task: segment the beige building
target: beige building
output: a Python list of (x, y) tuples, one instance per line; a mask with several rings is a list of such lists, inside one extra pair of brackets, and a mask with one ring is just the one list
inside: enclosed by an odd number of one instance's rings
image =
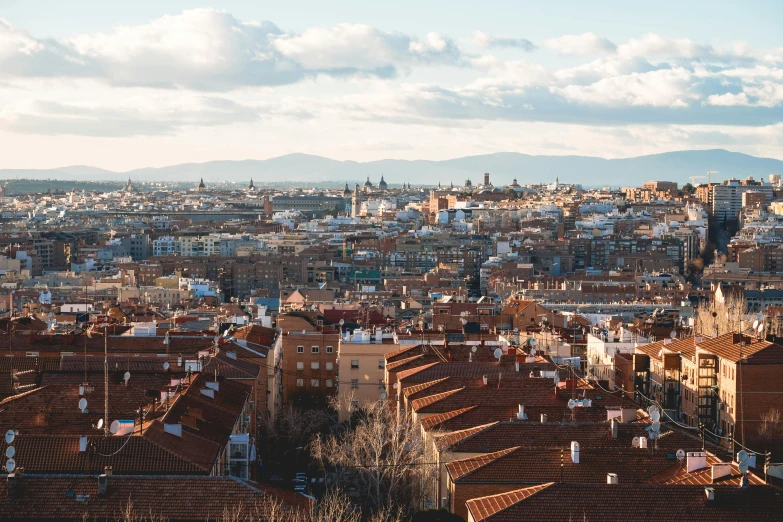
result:
[(379, 327), (375, 331), (358, 329), (350, 333), (344, 333), (340, 340), (338, 350), (338, 377), (339, 417), (340, 421), (347, 420), (350, 416), (352, 408), (367, 402), (378, 401), (386, 396), (384, 379), (385, 371), (385, 354), (400, 348), (395, 343), (393, 331), (385, 331)]

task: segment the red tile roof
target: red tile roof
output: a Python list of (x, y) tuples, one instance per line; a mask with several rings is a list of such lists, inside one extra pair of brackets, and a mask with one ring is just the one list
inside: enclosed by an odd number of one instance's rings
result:
[(707, 338), (698, 344), (698, 348), (718, 356), (718, 357), (737, 363), (740, 359), (740, 354), (748, 360), (743, 363), (752, 364), (756, 363), (767, 364), (783, 364), (783, 347), (774, 343), (746, 336), (743, 337), (744, 342), (735, 342), (735, 333), (727, 333), (714, 338)]
[(497, 424), (497, 422), (495, 422), (454, 432), (442, 434), (434, 434), (434, 440), (435, 448), (439, 451), (458, 443), (463, 440), (489, 428)]
[(456, 481), (460, 478), (465, 476), (519, 449), (518, 446), (496, 452), (467, 459), (454, 461), (447, 463), (446, 468), (452, 480)]
[(427, 417), (421, 420), (421, 424), (424, 429), (427, 430), (440, 425), (447, 421), (455, 418), (469, 411), (473, 410), (476, 406), (467, 407), (452, 411)]
[(552, 485), (552, 483), (547, 483), (496, 495), (472, 499), (467, 502), (468, 509), (476, 522), (480, 522), (501, 511)]

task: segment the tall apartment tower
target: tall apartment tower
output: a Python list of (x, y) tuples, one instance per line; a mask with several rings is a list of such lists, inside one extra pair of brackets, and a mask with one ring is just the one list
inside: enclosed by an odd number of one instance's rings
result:
[(491, 186), (490, 179), (490, 175), (487, 171), (487, 173), (484, 173), (484, 186)]

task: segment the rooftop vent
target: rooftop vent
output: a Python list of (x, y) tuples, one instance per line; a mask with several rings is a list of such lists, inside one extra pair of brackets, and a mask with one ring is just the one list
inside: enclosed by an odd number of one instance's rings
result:
[(619, 482), (618, 475), (615, 473), (608, 473), (607, 476), (607, 484), (618, 484)]
[(708, 501), (713, 501), (715, 498), (715, 492), (714, 488), (710, 487), (705, 487), (705, 494)]
[(528, 419), (527, 415), (524, 410), (524, 406), (521, 404), (519, 404), (518, 409), (517, 419), (520, 420), (526, 420)]
[(571, 444), (571, 459), (574, 464), (578, 464), (579, 463), (579, 459), (580, 447), (578, 442), (576, 441), (572, 441)]

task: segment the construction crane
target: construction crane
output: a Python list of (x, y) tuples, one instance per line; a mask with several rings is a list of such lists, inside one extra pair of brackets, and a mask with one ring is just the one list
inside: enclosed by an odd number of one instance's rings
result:
[(707, 172), (708, 180), (708, 184), (711, 185), (711, 175), (719, 173), (720, 172), (716, 170), (714, 171), (709, 171)]
[(707, 176), (690, 176), (691, 185), (694, 187), (696, 187), (695, 179), (701, 179)]

